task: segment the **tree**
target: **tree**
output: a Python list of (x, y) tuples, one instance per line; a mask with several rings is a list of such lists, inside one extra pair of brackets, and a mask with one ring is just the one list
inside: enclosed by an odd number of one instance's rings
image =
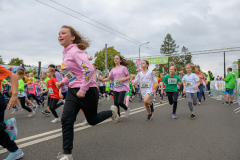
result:
[(135, 63), (131, 60), (129, 60), (127, 61), (131, 63), (130, 66), (127, 67), (129, 72), (129, 74), (137, 74), (138, 73), (138, 69), (136, 65), (136, 63)]
[[(163, 44), (161, 46), (160, 51), (162, 54), (166, 54), (171, 55), (178, 52), (177, 50), (179, 47), (179, 46), (175, 44), (175, 39), (174, 41), (171, 35), (172, 34), (167, 34), (165, 38), (164, 39)], [(168, 64), (160, 64), (162, 65), (158, 64), (156, 66), (156, 71), (159, 71), (160, 74), (162, 71), (162, 67), (164, 67), (165, 71), (168, 71), (169, 70), (169, 66), (175, 65), (177, 61), (178, 62), (179, 61), (179, 57), (168, 57)]]
[(0, 64), (5, 64), (5, 61), (4, 63), (1, 55), (0, 56)]
[[(18, 65), (23, 64), (23, 60), (18, 58), (12, 58), (8, 64), (9, 65)], [(25, 64), (25, 66), (26, 66), (26, 65)]]
[[(96, 64), (101, 71), (104, 71), (105, 69), (105, 47), (104, 49), (99, 51), (95, 53), (94, 58), (96, 58), (95, 61)], [(116, 51), (118, 50), (115, 50), (113, 46), (112, 47), (108, 47), (107, 50), (107, 67), (109, 70), (109, 71), (113, 68), (114, 58), (116, 55), (120, 55), (120, 52)]]

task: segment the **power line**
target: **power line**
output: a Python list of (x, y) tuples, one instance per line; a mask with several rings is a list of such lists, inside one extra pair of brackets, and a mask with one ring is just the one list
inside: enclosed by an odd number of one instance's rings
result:
[[(92, 20), (93, 21), (106, 27), (114, 31), (119, 33), (120, 34), (124, 35), (126, 37), (130, 38), (128, 39), (121, 36), (117, 34), (107, 30), (96, 25), (86, 21), (75, 16), (70, 14), (70, 13), (65, 12), (59, 9), (45, 3), (38, 0), (36, 0), (36, 1), (45, 5), (56, 10), (68, 15), (79, 20), (89, 24), (95, 27), (105, 31), (109, 33), (119, 37), (128, 41), (137, 45), (139, 45), (141, 42), (130, 37), (120, 32), (105, 25), (101, 24), (101, 23), (94, 20), (90, 18), (88, 18), (88, 17), (73, 10), (54, 1), (52, 0), (51, 1), (66, 8), (83, 16), (87, 18)], [(144, 46), (144, 48), (148, 48), (146, 47)], [(154, 51), (157, 53), (159, 52)], [(128, 40), (131, 39), (133, 39), (131, 40)], [(132, 40), (134, 40), (133, 42)], [(149, 50), (151, 50), (150, 48)], [(136, 41), (138, 42), (135, 42)]]

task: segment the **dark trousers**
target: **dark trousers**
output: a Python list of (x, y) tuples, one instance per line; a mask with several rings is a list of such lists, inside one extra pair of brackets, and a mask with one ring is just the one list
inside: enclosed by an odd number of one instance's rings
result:
[(18, 97), (20, 100), (21, 105), (23, 109), (27, 110), (28, 112), (32, 112), (32, 111), (29, 107), (25, 105), (25, 97)]
[(170, 105), (174, 104), (173, 105), (173, 110), (172, 114), (175, 114), (177, 109), (177, 104), (178, 96), (178, 92), (166, 92), (167, 94)]
[(30, 101), (30, 98), (33, 98), (37, 103), (39, 105), (44, 102), (42, 102), (42, 101), (37, 98), (34, 94), (28, 94), (27, 96)]
[(200, 84), (198, 88), (200, 91), (201, 92), (197, 92), (197, 96), (199, 100), (199, 102), (201, 102), (203, 90), (203, 84)]
[(62, 126), (63, 142), (63, 146), (64, 154), (71, 154), (73, 146), (73, 142), (74, 134), (73, 130), (77, 115), (80, 109), (82, 109), (89, 124), (91, 125), (95, 125), (103, 121), (112, 116), (112, 111), (110, 110), (104, 111), (97, 113), (99, 96), (98, 89), (95, 87), (90, 87), (88, 91), (86, 93), (84, 98), (79, 98), (75, 95), (79, 90), (79, 88), (70, 88), (68, 89), (68, 93), (66, 98), (62, 116)]
[[(60, 99), (56, 99), (52, 98), (51, 97), (49, 107), (51, 111), (55, 118), (58, 118), (59, 117), (56, 111), (56, 109), (60, 107), (60, 105), (58, 104), (57, 104), (59, 100)], [(61, 105), (63, 104), (61, 101)]]
[(128, 109), (124, 103), (124, 99), (126, 94), (126, 91), (116, 92), (114, 90), (114, 105), (117, 106), (118, 110), (118, 114), (120, 117), (120, 110), (119, 106), (121, 106), (124, 110), (128, 110)]
[(15, 142), (10, 140), (10, 138), (8, 134), (4, 131), (6, 128), (6, 124), (4, 122), (4, 115), (7, 105), (7, 104), (3, 95), (2, 94), (1, 92), (0, 94), (0, 145), (5, 148), (9, 151), (11, 152), (15, 152), (19, 149), (18, 148)]

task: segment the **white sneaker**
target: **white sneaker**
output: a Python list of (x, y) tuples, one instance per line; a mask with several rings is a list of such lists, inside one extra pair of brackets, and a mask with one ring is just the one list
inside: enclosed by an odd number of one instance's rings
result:
[(107, 96), (107, 101), (109, 101), (110, 100), (110, 96), (108, 94)]
[(103, 99), (99, 98), (98, 103), (98, 107), (101, 107), (102, 105), (102, 100)]
[(30, 118), (36, 113), (33, 111), (30, 113), (29, 114), (27, 117)]
[(128, 117), (130, 112), (130, 108), (128, 106), (128, 108), (125, 112), (124, 117)]
[(14, 109), (11, 114), (12, 115), (14, 115), (17, 111), (18, 113), (18, 109)]
[(50, 122), (55, 123), (56, 123), (61, 121), (60, 116), (59, 118), (56, 118)]
[(155, 97), (153, 100), (153, 103), (157, 102), (156, 101)]
[(82, 127), (88, 125), (88, 123), (86, 119), (85, 118), (84, 122), (80, 123), (79, 126)]
[(116, 106), (113, 105), (112, 104), (111, 109), (113, 113), (112, 117), (111, 117), (114, 123), (117, 123), (119, 121), (118, 108)]
[(61, 158), (58, 160), (73, 160), (73, 157), (69, 158), (67, 155), (63, 155), (60, 153), (59, 152), (57, 158)]

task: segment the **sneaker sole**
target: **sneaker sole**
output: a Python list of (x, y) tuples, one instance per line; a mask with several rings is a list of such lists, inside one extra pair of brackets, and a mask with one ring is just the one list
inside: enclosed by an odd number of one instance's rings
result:
[(16, 136), (16, 137), (11, 140), (14, 141), (17, 137), (18, 136), (17, 123), (15, 118), (11, 118), (13, 122), (13, 127), (15, 128)]
[(22, 154), (18, 155), (20, 156), (15, 157), (16, 160), (21, 159), (24, 155), (23, 151)]
[(116, 106), (112, 105), (111, 108), (111, 109), (114, 113), (115, 110), (117, 117), (118, 118), (113, 119), (112, 117), (113, 122), (116, 123), (118, 122), (120, 117), (119, 118), (118, 111), (118, 110)]

